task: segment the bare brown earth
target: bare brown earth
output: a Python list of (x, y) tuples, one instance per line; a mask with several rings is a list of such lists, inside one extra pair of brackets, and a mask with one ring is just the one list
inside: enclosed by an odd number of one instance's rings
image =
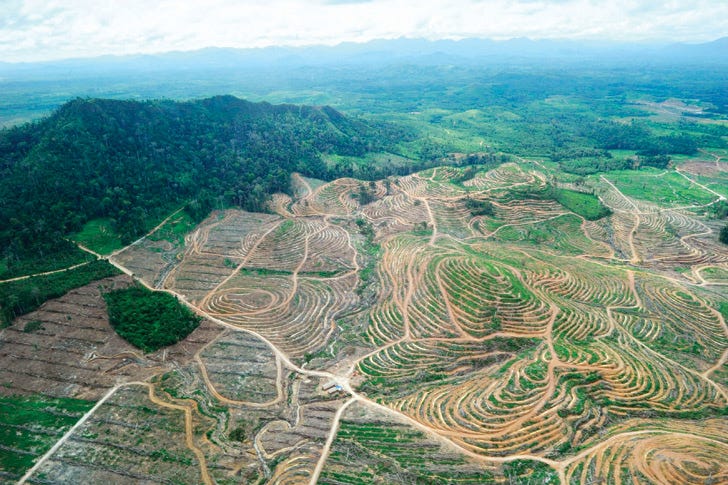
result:
[[(104, 402), (29, 474), (29, 481), (264, 483), (487, 483), (722, 483), (728, 478), (727, 390), (728, 326), (716, 307), (727, 298), (720, 283), (701, 276), (703, 270), (728, 270), (728, 252), (716, 242), (714, 227), (694, 207), (666, 208), (626, 197), (608, 178), (593, 181), (595, 191), (615, 214), (598, 222), (587, 221), (554, 202), (529, 198), (519, 191), (544, 186), (547, 177), (525, 161), (478, 174), (461, 185), (450, 183), (460, 170), (446, 167), (375, 183), (344, 179), (325, 184), (295, 175), (295, 198), (279, 195), (272, 199), (273, 215), (230, 210), (213, 214), (187, 236), (184, 247), (142, 241), (110, 258), (112, 263), (150, 287), (176, 295), (207, 320), (188, 340), (164, 352), (136, 357), (106, 327), (98, 290), (83, 289), (94, 304), (59, 307), (54, 318), (44, 315), (65, 299), (50, 302), (38, 312), (49, 321), (50, 354), (70, 369), (59, 374), (22, 349), (45, 340), (18, 332), (19, 322), (2, 334), (4, 357), (32, 393), (35, 376), (54, 382), (56, 395), (99, 397), (116, 384)], [(69, 344), (52, 318), (60, 319), (69, 335), (91, 329), (71, 358), (61, 356)], [(468, 197), (493, 203), (494, 216), (472, 216), (464, 203)], [(97, 315), (80, 330), (67, 330), (74, 321), (82, 315)], [(362, 208), (356, 199), (362, 188), (375, 199)], [(121, 276), (112, 284), (129, 284)]]
[[(119, 337), (109, 325), (105, 302), (100, 292), (131, 285), (131, 279), (125, 275), (98, 281), (72, 291), (60, 298), (48, 302), (38, 310), (15, 320), (11, 326), (0, 331), (0, 395), (40, 393), (52, 396), (97, 400), (115, 385), (145, 379), (190, 361), (196, 350), (220, 333), (220, 329), (206, 321), (185, 341), (157, 352), (146, 355)], [(28, 333), (24, 332), (26, 324), (32, 321), (42, 321), (41, 329)]]

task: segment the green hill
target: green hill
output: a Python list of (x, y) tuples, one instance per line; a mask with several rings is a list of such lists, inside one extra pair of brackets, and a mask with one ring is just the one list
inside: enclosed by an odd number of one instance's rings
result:
[(251, 210), (261, 210), (268, 194), (279, 191), (288, 192), (291, 171), (325, 179), (349, 174), (331, 171), (322, 160), (322, 155), (360, 156), (386, 147), (395, 136), (389, 129), (345, 116), (331, 108), (247, 102), (228, 95), (190, 102), (81, 99), (70, 101), (44, 120), (0, 132), (0, 279), (33, 272), (54, 269), (84, 259), (64, 237), (81, 229), (86, 222), (104, 217), (123, 244), (133, 241), (175, 208), (187, 204), (192, 217), (199, 219), (213, 207), (236, 206)]

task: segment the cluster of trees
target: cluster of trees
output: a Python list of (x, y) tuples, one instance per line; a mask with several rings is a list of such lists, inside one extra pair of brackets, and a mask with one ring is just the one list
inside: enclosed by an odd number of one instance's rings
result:
[(188, 201), (188, 212), (196, 219), (202, 218), (214, 207), (234, 205), (250, 210), (262, 210), (268, 194), (279, 191), (288, 192), (291, 172), (298, 171), (308, 176), (327, 179), (341, 175), (328, 168), (320, 155), (327, 153), (359, 157), (372, 150), (380, 150), (402, 135), (385, 125), (377, 125), (346, 117), (331, 108), (251, 103), (228, 95), (192, 102), (79, 99), (68, 102), (47, 119), (0, 132), (0, 271), (5, 278), (26, 271), (29, 260), (59, 259), (73, 253), (74, 249), (63, 237), (80, 229), (85, 222), (102, 217), (110, 218), (114, 229), (124, 243), (131, 242), (168, 212)]
[(468, 196), (465, 200), (465, 206), (470, 212), (472, 216), (494, 216), (494, 210), (493, 206), (491, 202), (486, 200), (473, 199)]
[(589, 158), (579, 158), (563, 159), (559, 162), (559, 166), (563, 171), (583, 176), (601, 172), (616, 170), (624, 170), (636, 168), (633, 160), (622, 158), (614, 158), (609, 154), (609, 156)]
[(107, 306), (110, 324), (119, 335), (131, 344), (145, 352), (152, 352), (164, 347), (177, 343), (189, 335), (199, 325), (201, 318), (193, 313), (186, 307), (180, 304), (176, 298), (168, 293), (151, 291), (141, 286), (134, 286), (125, 289), (115, 290), (104, 295)]
[(728, 218), (728, 201), (722, 200), (711, 206), (710, 211), (711, 216), (717, 219), (724, 219)]
[(608, 149), (617, 149), (636, 150), (639, 155), (650, 156), (672, 154), (681, 154), (690, 155), (697, 152), (698, 143), (695, 137), (683, 132), (672, 133), (667, 135), (657, 135), (644, 124), (638, 122), (624, 123), (602, 120), (591, 124), (587, 127), (586, 134), (593, 139), (599, 148)]
[(629, 170), (636, 169), (640, 167), (653, 167), (661, 169), (668, 168), (670, 161), (670, 157), (664, 154), (656, 155), (647, 155), (623, 158), (614, 158), (609, 152), (605, 152), (605, 154), (600, 156), (580, 158), (568, 158), (560, 157), (559, 165), (560, 169), (566, 172), (584, 176), (597, 173), (616, 170)]
[[(702, 134), (698, 135), (685, 131), (676, 131), (667, 135), (658, 135), (643, 122), (622, 123), (606, 120), (599, 120), (594, 122), (587, 122), (579, 134), (583, 143), (594, 146), (573, 147), (568, 144), (552, 149), (550, 157), (553, 161), (558, 162), (561, 169), (567, 172), (582, 175), (586, 175), (605, 171), (634, 169), (647, 166), (663, 169), (668, 167), (671, 154), (691, 155), (696, 153), (701, 142), (721, 145), (720, 136)], [(607, 150), (630, 150), (635, 152), (637, 156), (616, 158)], [(681, 128), (692, 129), (691, 125), (681, 124)], [(712, 140), (704, 140), (705, 136)]]

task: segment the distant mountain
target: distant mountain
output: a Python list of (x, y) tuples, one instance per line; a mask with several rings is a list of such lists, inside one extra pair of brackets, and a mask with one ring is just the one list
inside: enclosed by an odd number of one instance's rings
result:
[(200, 70), (204, 69), (233, 70), (267, 67), (289, 67), (338, 65), (349, 66), (403, 62), (430, 64), (457, 63), (546, 63), (555, 61), (564, 62), (632, 62), (653, 61), (683, 63), (697, 60), (728, 64), (728, 36), (709, 43), (667, 45), (565, 40), (533, 40), (522, 38), (499, 41), (484, 39), (438, 40), (412, 39), (376, 40), (364, 43), (344, 43), (333, 46), (277, 47), (242, 49), (210, 47), (198, 50), (124, 56), (107, 56), (34, 63), (0, 63), (0, 77), (37, 74), (41, 71), (57, 75), (70, 73), (79, 76), (95, 72), (143, 72)]
[(711, 42), (699, 44), (687, 44), (683, 43), (673, 44), (660, 50), (661, 54), (668, 58), (682, 59), (696, 61), (713, 62), (717, 64), (728, 64), (728, 37), (724, 37)]
[[(249, 99), (306, 104), (327, 104), (351, 111), (362, 111), (361, 99), (375, 99), (372, 88), (388, 95), (390, 88), (415, 83), (403, 99), (416, 92), (427, 93), (433, 85), (471, 89), (498, 72), (515, 71), (559, 76), (591, 76), (598, 71), (602, 78), (614, 77), (627, 80), (632, 85), (673, 84), (676, 77), (692, 76), (695, 80), (711, 79), (720, 83), (728, 69), (727, 39), (701, 44), (658, 45), (605, 42), (579, 42), (571, 40), (546, 40), (514, 39), (503, 41), (483, 39), (444, 40), (401, 39), (346, 43), (333, 46), (275, 47), (251, 49), (209, 48), (193, 51), (124, 56), (108, 56), (37, 63), (0, 64), (0, 126), (10, 126), (45, 115), (73, 97), (98, 97), (118, 99), (145, 99), (162, 97), (185, 100), (232, 93)], [(721, 93), (711, 87), (709, 95), (692, 95), (722, 108)], [(376, 103), (368, 102), (367, 112), (378, 111)]]

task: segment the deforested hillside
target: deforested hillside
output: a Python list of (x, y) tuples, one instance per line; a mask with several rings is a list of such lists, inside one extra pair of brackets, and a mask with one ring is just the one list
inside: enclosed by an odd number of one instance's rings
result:
[[(9, 424), (0, 427), (13, 441), (0, 455), (0, 471), (15, 480), (29, 469), (29, 483), (126, 482), (363, 484), (458, 483), (464, 484), (725, 483), (728, 475), (726, 432), (728, 337), (727, 316), (728, 252), (717, 239), (718, 222), (704, 211), (723, 204), (726, 197), (698, 182), (701, 172), (725, 181), (724, 162), (692, 161), (662, 175), (652, 193), (632, 188), (654, 172), (608, 173), (586, 179), (591, 197), (606, 210), (593, 221), (582, 205), (550, 195), (550, 179), (539, 160), (523, 160), (496, 165), (445, 166), (371, 182), (349, 177), (328, 182), (293, 174), (291, 194), (274, 194), (267, 213), (228, 209), (214, 212), (188, 231), (180, 211), (141, 241), (112, 254), (107, 260), (151, 290), (139, 291), (125, 275), (105, 279), (71, 292), (20, 318), (0, 333), (0, 367)], [(152, 296), (181, 303), (204, 320), (184, 341), (166, 347), (150, 346), (163, 315), (146, 322), (140, 315)], [(84, 422), (61, 442), (71, 419), (44, 422), (36, 429), (23, 422), (27, 408), (62, 409), (77, 419), (99, 395), (104, 398)], [(691, 203), (660, 202), (661, 190), (680, 191), (680, 183), (694, 186)], [(119, 307), (142, 330), (115, 325)], [(56, 450), (42, 458), (45, 449), (61, 441)], [(125, 341), (114, 336), (108, 321)]]

